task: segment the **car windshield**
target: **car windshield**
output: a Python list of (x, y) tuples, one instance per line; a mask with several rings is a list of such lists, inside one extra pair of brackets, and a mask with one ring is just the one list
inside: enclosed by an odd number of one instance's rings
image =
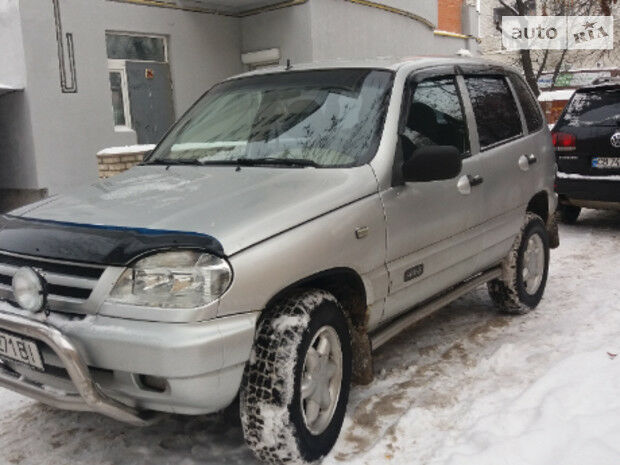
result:
[(582, 91), (576, 92), (567, 109), (563, 117), (563, 122), (571, 126), (594, 126), (598, 125), (615, 126), (620, 123), (620, 88), (607, 88), (601, 89)]
[(146, 164), (236, 164), (335, 167), (359, 166), (371, 160), (378, 147), (393, 80), (393, 72), (368, 69), (340, 69), (334, 70), (280, 73), (256, 76), (228, 81), (216, 86), (182, 117), (147, 160)]

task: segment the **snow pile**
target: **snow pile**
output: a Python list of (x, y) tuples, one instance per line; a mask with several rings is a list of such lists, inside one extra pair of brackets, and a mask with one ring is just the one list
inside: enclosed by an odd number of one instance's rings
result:
[(576, 89), (560, 89), (562, 90), (545, 91), (541, 92), (538, 98), (539, 102), (560, 101), (570, 100)]
[[(616, 343), (613, 353), (609, 351), (610, 345), (603, 345), (597, 350), (572, 356), (555, 365), (531, 386), (500, 410), (481, 417), (466, 434), (462, 435), (445, 463), (451, 465), (496, 465), (501, 457), (501, 463), (539, 465), (557, 464), (570, 465), (594, 464), (598, 465), (617, 464), (620, 458), (620, 359), (616, 358), (620, 343)], [(484, 398), (485, 403), (494, 403), (495, 398)], [(496, 400), (502, 401), (501, 394)]]
[(601, 175), (599, 176), (583, 175), (571, 173), (558, 172), (557, 177), (561, 179), (589, 180), (604, 181), (620, 181), (620, 175)]
[(135, 154), (139, 154), (151, 151), (157, 146), (154, 144), (143, 144), (141, 145), (136, 145), (122, 146), (106, 148), (98, 152), (97, 155), (118, 155)]
[(165, 193), (175, 191), (181, 193), (186, 190), (193, 181), (192, 180), (170, 175), (156, 174), (158, 175), (145, 175), (114, 182), (108, 184), (109, 191), (101, 195), (102, 200), (122, 200), (139, 198), (143, 201), (146, 196), (159, 193)]

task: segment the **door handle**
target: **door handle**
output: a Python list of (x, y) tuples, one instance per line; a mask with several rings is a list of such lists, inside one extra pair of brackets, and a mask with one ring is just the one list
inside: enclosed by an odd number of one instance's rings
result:
[(483, 183), (484, 180), (482, 176), (478, 175), (473, 175), (475, 176), (469, 175), (468, 174), (468, 178), (470, 186), (473, 187), (477, 186)]
[(479, 175), (465, 175), (460, 177), (457, 183), (457, 188), (461, 194), (466, 195), (471, 194), (472, 187), (482, 184), (483, 178)]
[(536, 163), (537, 159), (536, 155), (532, 154), (528, 155), (521, 155), (519, 158), (518, 163), (519, 167), (522, 171), (527, 172), (530, 168), (530, 166)]

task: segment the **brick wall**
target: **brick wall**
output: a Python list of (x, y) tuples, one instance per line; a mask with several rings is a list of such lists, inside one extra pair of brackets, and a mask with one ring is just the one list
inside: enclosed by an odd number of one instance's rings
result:
[(463, 0), (438, 0), (438, 24), (437, 29), (455, 33), (462, 33), (462, 16)]
[(111, 154), (97, 154), (99, 177), (102, 178), (107, 178), (123, 172), (139, 163), (143, 160), (146, 151), (142, 152), (119, 153)]

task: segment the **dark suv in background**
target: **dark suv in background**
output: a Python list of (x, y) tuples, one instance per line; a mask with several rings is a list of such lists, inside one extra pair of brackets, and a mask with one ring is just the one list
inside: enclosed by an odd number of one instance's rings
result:
[(605, 82), (578, 89), (572, 97), (552, 131), (558, 166), (558, 173), (556, 187), (560, 203), (558, 209), (562, 221), (568, 223), (576, 222), (582, 207), (598, 209), (607, 209), (620, 210), (620, 79)]

